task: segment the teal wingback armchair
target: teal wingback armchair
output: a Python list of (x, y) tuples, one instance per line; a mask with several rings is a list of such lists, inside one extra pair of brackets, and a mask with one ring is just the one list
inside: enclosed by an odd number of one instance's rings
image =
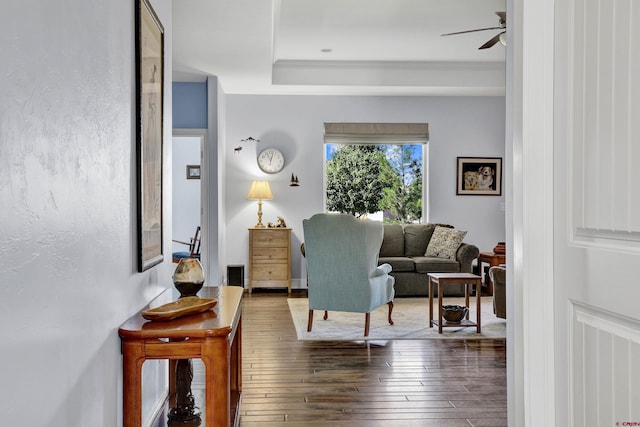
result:
[(377, 265), (379, 251), (383, 240), (383, 226), (381, 222), (373, 221), (361, 221), (349, 214), (317, 214), (303, 221), (305, 255), (307, 263), (307, 274), (309, 307), (308, 332), (312, 330), (313, 310), (325, 310), (324, 319), (327, 320), (327, 311), (340, 311), (365, 313), (365, 324), (364, 337), (369, 335), (370, 312), (384, 304), (389, 304), (388, 321), (393, 324), (391, 317), (393, 307), (394, 289), (394, 278), (388, 274), (392, 270), (389, 264)]

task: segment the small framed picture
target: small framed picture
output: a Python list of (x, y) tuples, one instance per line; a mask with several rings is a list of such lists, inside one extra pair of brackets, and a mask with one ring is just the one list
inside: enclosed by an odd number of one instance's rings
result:
[(456, 195), (501, 195), (502, 169), (502, 158), (457, 157), (457, 186)]
[(201, 175), (200, 165), (187, 165), (186, 168), (186, 178), (189, 179), (200, 179)]

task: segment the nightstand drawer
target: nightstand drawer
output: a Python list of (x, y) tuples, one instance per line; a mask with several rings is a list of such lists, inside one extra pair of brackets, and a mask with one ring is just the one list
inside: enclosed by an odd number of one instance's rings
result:
[(287, 263), (280, 264), (273, 263), (269, 264), (255, 264), (253, 267), (253, 276), (252, 280), (258, 281), (281, 280), (287, 280), (289, 277), (289, 267)]
[(254, 247), (288, 247), (289, 243), (289, 234), (288, 232), (273, 230), (264, 230), (253, 234), (253, 243)]
[(276, 261), (286, 262), (289, 256), (289, 251), (288, 247), (276, 247), (272, 248), (262, 247), (254, 247), (252, 255), (252, 261), (256, 263), (262, 263)]

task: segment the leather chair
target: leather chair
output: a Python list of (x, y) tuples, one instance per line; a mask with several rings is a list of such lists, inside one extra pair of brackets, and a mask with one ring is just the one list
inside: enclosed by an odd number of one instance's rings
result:
[(502, 266), (494, 266), (489, 269), (489, 275), (493, 285), (493, 301), (494, 313), (497, 317), (506, 319), (506, 268)]
[(325, 310), (324, 319), (327, 319), (328, 311), (337, 311), (365, 313), (365, 324), (364, 337), (369, 335), (370, 312), (385, 304), (389, 305), (388, 322), (393, 325), (391, 317), (393, 307), (394, 289), (394, 278), (388, 274), (392, 270), (389, 264), (377, 265), (378, 257), (383, 237), (383, 226), (381, 222), (373, 221), (361, 221), (349, 214), (317, 214), (308, 219), (303, 220), (304, 238), (304, 251), (307, 263), (308, 296), (309, 304), (308, 332), (312, 330), (313, 310)]

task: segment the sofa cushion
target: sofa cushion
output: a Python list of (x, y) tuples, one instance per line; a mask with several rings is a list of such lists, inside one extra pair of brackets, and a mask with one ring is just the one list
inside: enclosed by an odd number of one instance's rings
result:
[(466, 231), (448, 228), (446, 227), (436, 226), (432, 236), (429, 242), (424, 255), (428, 257), (436, 257), (454, 260), (456, 259), (456, 253), (462, 241), (467, 233)]
[(420, 273), (441, 272), (445, 273), (452, 272), (460, 272), (460, 265), (457, 261), (445, 258), (435, 257), (414, 257), (415, 266), (416, 272)]
[(405, 257), (379, 257), (378, 262), (379, 265), (386, 263), (392, 265), (392, 273), (400, 271), (407, 272), (411, 272), (415, 271), (415, 265), (413, 259)]
[(384, 224), (384, 233), (383, 242), (380, 251), (380, 256), (385, 257), (404, 256), (404, 239), (403, 228), (401, 224)]
[(404, 254), (409, 257), (418, 256), (424, 256), (428, 244), (434, 231), (435, 225), (433, 224), (409, 224), (404, 227)]

